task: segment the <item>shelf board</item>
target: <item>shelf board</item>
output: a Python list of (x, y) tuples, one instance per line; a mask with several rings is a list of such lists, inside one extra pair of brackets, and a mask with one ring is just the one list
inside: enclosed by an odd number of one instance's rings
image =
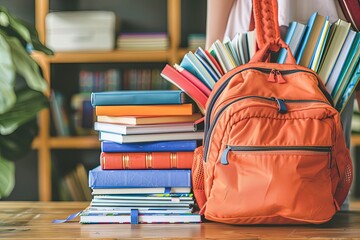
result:
[[(52, 149), (96, 149), (100, 148), (100, 141), (99, 141), (97, 136), (80, 136), (82, 137), (76, 136), (78, 137), (51, 137), (49, 140), (49, 147)], [(35, 149), (39, 149), (40, 147), (40, 139), (36, 138), (33, 143), (32, 147)]]
[(91, 63), (114, 62), (167, 62), (170, 57), (171, 52), (167, 50), (161, 51), (135, 51), (115, 50), (113, 51), (102, 51), (70, 52), (57, 52), (52, 56), (47, 57), (49, 63)]

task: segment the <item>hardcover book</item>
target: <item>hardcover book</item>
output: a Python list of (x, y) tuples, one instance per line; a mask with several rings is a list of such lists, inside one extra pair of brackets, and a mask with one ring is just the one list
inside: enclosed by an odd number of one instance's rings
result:
[(162, 69), (161, 75), (162, 77), (187, 93), (189, 97), (191, 97), (195, 102), (203, 114), (205, 113), (205, 108), (208, 97), (208, 96), (203, 93), (199, 88), (186, 78), (179, 72), (173, 67), (167, 64), (163, 70)]
[(100, 164), (102, 169), (106, 170), (113, 169), (113, 170), (120, 169), (191, 169), (193, 161), (194, 152), (143, 152), (121, 153), (110, 153), (102, 152), (100, 155)]
[(179, 169), (163, 170), (103, 170), (102, 171), (101, 166), (99, 166), (89, 171), (89, 187), (94, 189), (97, 188), (140, 188), (175, 187), (191, 187), (191, 170), (181, 170)]
[(199, 113), (194, 113), (191, 115), (184, 115), (162, 116), (108, 116), (100, 115), (102, 116), (97, 116), (97, 122), (114, 123), (122, 124), (143, 125), (150, 124), (171, 123), (193, 122), (197, 120), (202, 118), (202, 115)]
[(203, 137), (204, 132), (187, 132), (165, 133), (143, 134), (141, 134), (125, 135), (107, 132), (101, 132), (100, 130), (99, 135), (99, 140), (102, 141), (110, 141), (120, 143), (124, 143), (145, 142), (164, 141), (185, 140), (201, 140)]
[(126, 135), (133, 134), (139, 134), (158, 133), (181, 132), (185, 132), (196, 131), (196, 126), (193, 122), (183, 123), (175, 123), (143, 125), (126, 125), (122, 124), (110, 123), (94, 122), (94, 129), (97, 131), (111, 132), (114, 133)]
[(128, 152), (179, 152), (194, 151), (197, 146), (197, 140), (184, 140), (182, 141), (168, 141), (148, 142), (144, 142), (140, 143), (140, 142), (120, 144), (118, 143), (107, 141), (101, 141), (101, 151), (104, 152), (123, 152), (121, 153)]
[(193, 115), (193, 105), (190, 103), (184, 103), (186, 104), (173, 105), (175, 104), (163, 105), (128, 105), (106, 106), (95, 106), (96, 116), (104, 115), (109, 116), (158, 116), (181, 115)]
[(181, 104), (186, 102), (186, 96), (184, 92), (180, 90), (141, 90), (135, 91), (125, 90), (123, 91), (97, 92), (93, 92), (91, 95), (91, 103), (94, 107), (97, 106), (123, 105), (146, 105), (177, 104)]
[(102, 194), (103, 195), (111, 195), (116, 194), (114, 195), (125, 194), (137, 195), (140, 194), (162, 194), (166, 193), (173, 194), (179, 194), (188, 193), (192, 192), (190, 187), (143, 187), (145, 188), (139, 187), (134, 188), (128, 187), (125, 188), (93, 188), (92, 190), (92, 194), (94, 195), (98, 195)]

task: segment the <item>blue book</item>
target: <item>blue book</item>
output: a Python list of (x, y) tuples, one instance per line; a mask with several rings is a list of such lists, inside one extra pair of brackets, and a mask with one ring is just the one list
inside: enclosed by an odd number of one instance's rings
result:
[(121, 144), (109, 141), (105, 141), (101, 142), (101, 151), (104, 152), (175, 152), (194, 151), (197, 146), (196, 140), (187, 140), (183, 141), (170, 141), (148, 142), (141, 142)]
[(136, 90), (132, 91), (128, 90), (124, 90), (122, 91), (94, 92), (91, 95), (91, 103), (94, 107), (97, 106), (127, 105), (145, 105), (168, 104), (182, 104), (186, 102), (186, 96), (184, 92), (180, 90)]
[(180, 64), (180, 66), (184, 68), (188, 71), (190, 72), (203, 82), (205, 85), (211, 89), (213, 89), (214, 86), (217, 79), (213, 78), (207, 70), (197, 58), (190, 50), (188, 53), (186, 53), (182, 60)]
[(307, 42), (309, 38), (311, 31), (315, 21), (316, 17), (319, 14), (316, 12), (312, 14), (309, 19), (304, 33), (304, 37), (302, 39), (302, 43), (298, 52), (295, 57), (297, 62), (298, 65), (300, 61), (306, 47)]
[(89, 188), (141, 188), (172, 187), (191, 187), (191, 170), (180, 170), (176, 169), (166, 170), (152, 170), (148, 169), (144, 170), (102, 170), (100, 166), (99, 166), (89, 171)]

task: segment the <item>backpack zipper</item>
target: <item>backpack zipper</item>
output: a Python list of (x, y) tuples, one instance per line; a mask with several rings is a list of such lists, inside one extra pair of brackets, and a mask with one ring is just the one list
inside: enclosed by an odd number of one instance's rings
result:
[[(273, 97), (253, 96), (246, 96), (244, 97), (238, 98), (228, 103), (219, 110), (215, 116), (213, 121), (207, 131), (205, 129), (204, 136), (204, 161), (206, 162), (207, 155), (209, 142), (210, 140), (211, 134), (216, 123), (219, 118), (226, 108), (234, 103), (235, 103), (242, 100), (250, 98), (256, 98), (265, 100), (275, 102), (278, 104), (279, 108), (279, 113), (283, 114), (287, 112), (287, 109), (285, 103), (295, 103), (314, 102), (323, 103), (329, 105), (327, 102), (319, 100), (310, 100), (306, 99), (302, 100), (294, 100), (280, 99)], [(209, 121), (208, 119), (208, 123), (209, 125)]]
[(310, 152), (325, 153), (329, 153), (330, 157), (329, 162), (329, 168), (333, 167), (332, 166), (332, 148), (328, 146), (235, 146), (227, 145), (223, 152), (221, 156), (220, 162), (224, 165), (228, 165), (229, 163), (227, 158), (229, 151), (233, 151), (252, 152), (262, 152), (283, 151), (294, 151), (299, 152), (303, 151)]
[[(245, 68), (238, 71), (233, 74), (224, 81), (211, 99), (207, 107), (205, 121), (204, 130), (205, 136), (209, 127), (210, 115), (212, 111), (212, 109), (217, 99), (232, 78), (236, 75), (244, 71), (252, 69), (255, 70), (265, 73), (269, 74), (275, 70), (273, 69), (257, 67), (248, 67), (250, 68)], [(314, 75), (318, 81), (318, 86), (319, 88), (322, 92), (329, 102), (332, 107), (333, 105), (333, 101), (331, 95), (323, 87), (320, 83), (321, 80), (319, 80), (315, 72), (308, 70), (310, 71), (304, 70), (287, 70), (279, 71), (281, 70), (276, 70), (279, 74), (284, 75), (291, 74), (299, 72), (304, 72), (309, 73)]]

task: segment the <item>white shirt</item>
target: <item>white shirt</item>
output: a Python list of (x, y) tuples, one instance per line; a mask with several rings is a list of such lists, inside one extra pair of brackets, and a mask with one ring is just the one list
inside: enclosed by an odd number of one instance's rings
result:
[[(288, 26), (291, 21), (296, 21), (301, 23), (306, 24), (310, 16), (315, 12), (317, 12), (321, 15), (325, 16), (329, 16), (329, 21), (332, 22), (336, 21), (339, 17), (337, 9), (338, 7), (334, 0), (278, 0), (278, 17), (279, 25), (282, 26), (283, 25)], [(225, 34), (224, 36), (228, 36), (231, 40), (237, 32), (245, 32), (249, 30), (250, 21), (252, 8), (252, 0), (235, 0), (229, 16)]]

